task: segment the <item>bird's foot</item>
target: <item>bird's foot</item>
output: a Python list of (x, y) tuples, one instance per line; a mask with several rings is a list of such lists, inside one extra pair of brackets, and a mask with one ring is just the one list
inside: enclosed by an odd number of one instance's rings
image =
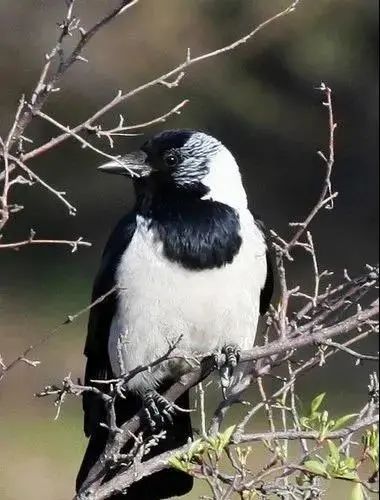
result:
[(237, 345), (233, 344), (227, 344), (222, 348), (221, 353), (225, 355), (225, 361), (219, 368), (223, 396), (226, 397), (226, 390), (231, 384), (232, 376), (235, 369), (239, 362), (241, 350)]
[(144, 410), (146, 418), (150, 427), (152, 431), (156, 431), (157, 429), (162, 427), (168, 422), (173, 425), (173, 414), (175, 411), (175, 406), (156, 391), (154, 390), (149, 390), (144, 394), (143, 401)]

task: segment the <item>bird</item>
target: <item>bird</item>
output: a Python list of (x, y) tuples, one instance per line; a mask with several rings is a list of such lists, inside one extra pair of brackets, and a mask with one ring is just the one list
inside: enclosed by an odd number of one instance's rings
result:
[[(262, 224), (250, 211), (239, 167), (233, 155), (222, 142), (205, 132), (188, 129), (162, 131), (146, 141), (138, 151), (122, 155), (97, 168), (102, 172), (122, 175), (132, 179), (135, 193), (134, 209), (122, 217), (108, 240), (94, 285), (92, 298), (94, 302), (115, 287), (115, 291), (91, 308), (84, 352), (86, 358), (85, 384), (91, 385), (93, 380), (107, 380), (120, 377), (137, 367), (149, 365), (167, 351), (168, 343), (177, 342), (182, 352), (191, 353), (223, 352), (227, 361), (220, 369), (222, 385), (227, 392), (238, 372), (239, 352), (253, 347), (259, 316), (267, 312), (273, 292), (273, 274), (266, 236)], [(190, 364), (185, 362), (179, 368), (167, 360), (149, 370), (142, 371), (129, 380), (124, 388), (124, 397), (115, 402), (118, 425), (128, 420), (143, 408), (152, 427), (170, 424), (170, 431), (150, 452), (148, 458), (185, 444), (193, 437), (189, 411), (174, 411), (162, 395)], [(131, 485), (124, 495), (116, 494), (112, 499), (137, 500), (157, 500), (183, 495), (192, 489), (193, 478), (181, 471), (166, 468)], [(76, 487), (78, 492), (90, 471), (104, 449), (109, 430), (99, 424), (106, 419), (103, 403), (93, 392), (83, 394), (84, 431), (89, 441), (77, 478)], [(189, 409), (189, 390), (175, 402), (180, 408)]]

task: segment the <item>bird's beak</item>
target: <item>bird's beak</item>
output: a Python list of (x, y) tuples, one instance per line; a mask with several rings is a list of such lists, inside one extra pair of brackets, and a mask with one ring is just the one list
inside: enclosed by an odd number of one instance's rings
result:
[(152, 171), (152, 167), (147, 163), (147, 155), (142, 151), (136, 151), (123, 156), (119, 158), (106, 163), (97, 168), (102, 172), (123, 175), (130, 177), (145, 177), (149, 175)]

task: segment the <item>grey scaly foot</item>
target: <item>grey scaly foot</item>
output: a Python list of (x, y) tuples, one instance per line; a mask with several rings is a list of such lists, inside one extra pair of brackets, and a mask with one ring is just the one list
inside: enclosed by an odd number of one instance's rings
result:
[(171, 403), (162, 396), (155, 390), (149, 390), (144, 394), (143, 399), (143, 403), (145, 415), (152, 432), (164, 426), (166, 422), (173, 424), (173, 418), (172, 416), (175, 411), (175, 409)]
[(221, 381), (223, 396), (226, 397), (226, 389), (231, 385), (231, 381), (234, 370), (239, 362), (241, 350), (237, 345), (233, 344), (227, 344), (222, 348), (221, 353), (224, 354), (226, 359), (225, 362), (219, 369)]

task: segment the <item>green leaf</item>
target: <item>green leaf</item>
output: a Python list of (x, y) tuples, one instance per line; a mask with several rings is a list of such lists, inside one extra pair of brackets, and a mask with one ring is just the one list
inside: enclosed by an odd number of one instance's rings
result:
[(186, 455), (188, 456), (191, 461), (191, 458), (200, 454), (206, 449), (206, 444), (202, 439), (198, 439), (192, 443)]
[(177, 457), (175, 458), (177, 458), (183, 462), (190, 463), (195, 461), (199, 461), (200, 458), (201, 460), (202, 455), (206, 449), (207, 445), (203, 440), (199, 439), (192, 443), (188, 451), (181, 454), (174, 455)]
[(370, 445), (377, 450), (378, 450), (379, 446), (379, 433), (377, 425), (373, 425), (373, 427), (371, 431), (370, 430), (371, 434)]
[(365, 455), (369, 457), (372, 461), (377, 471), (379, 468), (379, 434), (377, 425), (372, 425), (372, 429), (368, 429), (363, 436), (362, 439), (364, 450)]
[(173, 456), (175, 457), (171, 457), (168, 462), (171, 467), (173, 468), (187, 473), (191, 469), (191, 465), (185, 462), (184, 462), (177, 457)]
[(344, 464), (351, 470), (355, 470), (357, 465), (354, 457), (349, 456), (344, 460)]
[(219, 443), (218, 437), (208, 437), (207, 440), (208, 445), (209, 443), (209, 447), (215, 451), (218, 447), (218, 443)]
[(340, 453), (338, 448), (333, 441), (329, 440), (327, 440), (329, 451), (331, 457), (337, 465), (340, 461)]
[(338, 419), (337, 420), (331, 428), (330, 430), (333, 431), (338, 430), (342, 428), (351, 420), (357, 416), (357, 414), (350, 414), (343, 416)]
[(250, 491), (246, 490), (242, 492), (242, 499), (245, 500), (253, 500), (257, 498), (258, 498), (257, 493), (254, 491)]
[(220, 443), (220, 447), (223, 449), (230, 443), (231, 439), (236, 427), (235, 425), (228, 427), (224, 432), (219, 434)]
[(299, 476), (296, 477), (296, 482), (298, 486), (305, 486), (306, 484), (310, 484), (310, 479), (307, 475), (302, 472)]
[(326, 395), (326, 393), (321, 393), (312, 400), (311, 405), (311, 415), (315, 414), (319, 408), (323, 401)]
[(356, 481), (359, 480), (359, 477), (356, 471), (354, 471), (350, 470), (352, 471), (347, 471), (345, 472), (332, 474), (334, 478), (340, 479), (344, 479), (352, 481)]
[(325, 427), (326, 423), (327, 425), (329, 421), (329, 412), (326, 410), (325, 409), (322, 413), (321, 418), (321, 422)]
[(318, 438), (320, 442), (323, 442), (326, 438), (327, 433), (328, 435), (328, 428), (325, 426), (323, 426), (321, 432), (320, 430), (319, 438)]
[(351, 492), (351, 495), (350, 500), (365, 500), (365, 499), (363, 491), (362, 486), (360, 483), (356, 483), (358, 484), (355, 484)]
[(327, 472), (326, 468), (326, 464), (324, 464), (316, 460), (311, 460), (307, 461), (303, 464), (306, 470), (316, 475), (320, 475), (324, 477), (329, 477), (329, 475)]
[(309, 429), (313, 428), (310, 425), (310, 419), (307, 417), (301, 417), (300, 422), (302, 426), (303, 427)]

